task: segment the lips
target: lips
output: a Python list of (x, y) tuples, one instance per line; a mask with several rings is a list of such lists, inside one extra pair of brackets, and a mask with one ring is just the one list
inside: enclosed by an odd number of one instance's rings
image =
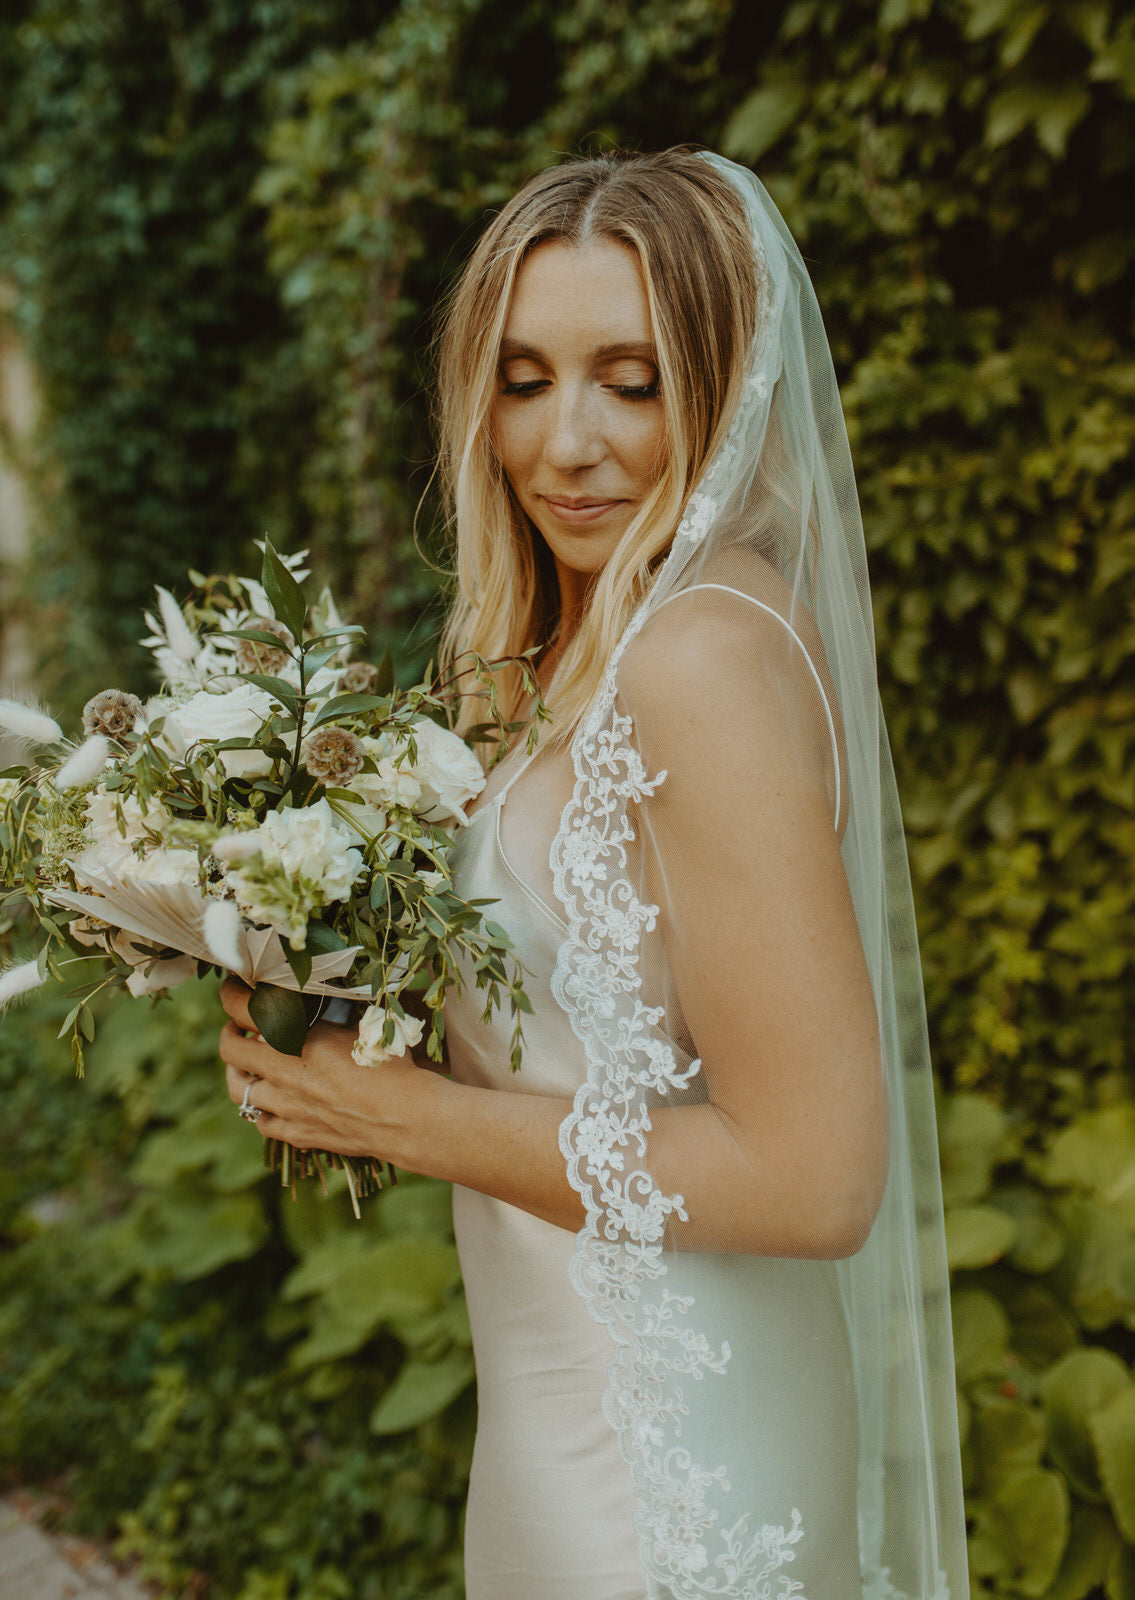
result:
[(595, 522), (608, 512), (624, 504), (620, 498), (613, 498), (542, 495), (541, 499), (556, 518), (567, 525), (581, 525)]

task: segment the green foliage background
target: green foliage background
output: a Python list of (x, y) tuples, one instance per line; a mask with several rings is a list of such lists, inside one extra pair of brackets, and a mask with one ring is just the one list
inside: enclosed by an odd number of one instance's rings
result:
[[(403, 0), (370, 6), (311, 0), (16, 0), (0, 21), (0, 273), (15, 287), (13, 316), (44, 384), (45, 426), (18, 462), (40, 488), (37, 558), (3, 604), (29, 608), (45, 645), (41, 684), (58, 706), (110, 675), (137, 675), (136, 616), (154, 580), (177, 584), (186, 567), (241, 564), (252, 536), (308, 544), (354, 613), (418, 664), (438, 619), (431, 561), (445, 560), (429, 487), (428, 350), (431, 311), (489, 209), (529, 171), (585, 144), (702, 142), (754, 165), (776, 196), (812, 268), (841, 377), (868, 532), (882, 687), (904, 802), (938, 1070), (975, 1592), (1035, 1600), (1135, 1598), (1135, 1126), (1123, 1049), (1130, 1033), (1133, 756), (1135, 289), (1135, 18), (1116, 0), (652, 0)], [(217, 1100), (212, 1001), (204, 992), (108, 1016), (89, 1085), (71, 1083), (45, 1007), (3, 1022), (0, 1104), (15, 1141), (1, 1179), (5, 1334), (0, 1368), (2, 1460), (24, 1478), (71, 1468), (75, 1514), (90, 1529), (115, 1530), (175, 1592), (200, 1571), (238, 1600), (460, 1594), (457, 1528), (473, 1418), (468, 1346), (443, 1192), (408, 1180), (357, 1229), (332, 1206), (282, 1199), (257, 1174), (255, 1140)]]

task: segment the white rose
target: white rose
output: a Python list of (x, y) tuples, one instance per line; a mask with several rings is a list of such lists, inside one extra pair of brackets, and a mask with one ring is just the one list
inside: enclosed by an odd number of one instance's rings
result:
[(485, 787), (486, 779), (477, 757), (458, 735), (423, 717), (415, 721), (413, 726), (418, 758), (413, 764), (413, 771), (423, 788), (423, 806), (419, 808), (425, 820), (442, 823), (454, 820), (464, 824), (467, 820), (463, 807)]
[(185, 885), (197, 886), (199, 882), (199, 865), (196, 851), (182, 848), (158, 847), (141, 857), (133, 855), (120, 874), (133, 882), (161, 886)]
[[(423, 1036), (424, 1024), (413, 1016), (400, 1016), (379, 1005), (369, 1005), (360, 1019), (358, 1035), (352, 1046), (352, 1057), (359, 1065), (376, 1067), (391, 1059), (405, 1055)], [(382, 1040), (388, 1020), (393, 1026), (393, 1037), (389, 1045), (383, 1045)]]
[[(199, 876), (197, 853), (193, 850), (149, 844), (150, 834), (163, 834), (173, 818), (156, 800), (143, 807), (135, 795), (124, 795), (117, 803), (115, 794), (100, 786), (86, 797), (85, 808), (91, 845), (70, 863), (76, 879), (90, 887), (97, 887), (107, 874), (131, 881), (158, 885), (197, 884)], [(120, 832), (118, 823), (119, 803), (125, 834)], [(140, 843), (145, 848), (146, 854), (137, 853)]]
[[(427, 821), (444, 824), (468, 821), (463, 807), (484, 788), (486, 780), (477, 758), (460, 737), (426, 718), (411, 723), (418, 757), (412, 763), (406, 754), (406, 744), (387, 734), (364, 741), (379, 767), (378, 775), (362, 774), (351, 783), (354, 789), (369, 781), (375, 796), (406, 805)], [(403, 787), (396, 800), (389, 790), (390, 773), (398, 773)]]
[(421, 787), (408, 765), (396, 766), (393, 755), (394, 746), (388, 737), (363, 736), (361, 741), (366, 754), (376, 764), (377, 772), (361, 771), (352, 778), (347, 786), (364, 800), (364, 807), (356, 808), (360, 813), (358, 821), (371, 835), (380, 833), (386, 828), (388, 807), (394, 804), (413, 810), (421, 795)]
[[(273, 714), (277, 704), (271, 695), (251, 684), (243, 683), (219, 693), (202, 691), (167, 713), (160, 740), (176, 757), (183, 758), (200, 742), (252, 737)], [(244, 778), (262, 776), (271, 770), (271, 760), (263, 750), (233, 750), (219, 752), (219, 759), (227, 776)]]

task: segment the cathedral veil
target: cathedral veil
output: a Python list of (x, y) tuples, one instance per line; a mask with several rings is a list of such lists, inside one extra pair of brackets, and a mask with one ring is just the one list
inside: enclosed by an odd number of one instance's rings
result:
[[(553, 986), (587, 1055), (588, 1074), (559, 1133), (570, 1179), (587, 1208), (572, 1268), (574, 1286), (613, 1341), (605, 1410), (634, 1479), (640, 1556), (655, 1600), (724, 1596), (745, 1600), (965, 1600), (967, 1585), (947, 1278), (930, 1067), (912, 900), (898, 799), (878, 695), (866, 557), (847, 437), (821, 316), (802, 259), (766, 191), (748, 170), (708, 155), (746, 204), (759, 264), (758, 323), (740, 404), (726, 439), (689, 498), (670, 552), (618, 646), (571, 750), (574, 787), (550, 849), (555, 895), (567, 924)], [(889, 1169), (881, 1204), (866, 1242), (840, 1259), (762, 1255), (742, 1247), (747, 1218), (728, 1219), (740, 1193), (725, 1170), (711, 1218), (651, 1174), (651, 1134), (665, 1110), (716, 1100), (671, 979), (677, 942), (692, 936), (667, 915), (683, 844), (669, 835), (663, 803), (682, 738), (643, 698), (654, 661), (682, 662), (699, 649), (722, 653), (739, 740), (750, 717), (779, 729), (806, 795), (825, 807), (842, 863), (878, 1015), (881, 1118), (889, 1121)], [(809, 1586), (810, 1551), (853, 1548), (854, 1575), (837, 1591)], [(757, 851), (740, 806), (722, 851)]]

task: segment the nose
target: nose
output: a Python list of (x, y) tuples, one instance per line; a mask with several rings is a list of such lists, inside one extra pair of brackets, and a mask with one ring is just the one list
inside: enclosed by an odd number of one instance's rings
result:
[(562, 383), (553, 392), (551, 405), (546, 412), (547, 430), (544, 443), (544, 456), (549, 465), (558, 472), (574, 472), (598, 464), (606, 453), (598, 408), (586, 386)]

